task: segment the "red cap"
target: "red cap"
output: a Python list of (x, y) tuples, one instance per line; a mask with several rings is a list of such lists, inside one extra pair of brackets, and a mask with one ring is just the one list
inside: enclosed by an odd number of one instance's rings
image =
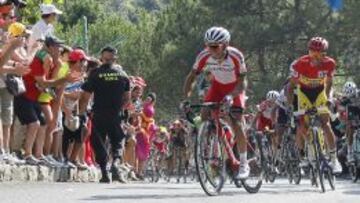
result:
[(11, 4), (7, 5), (4, 5), (0, 6), (0, 13), (2, 14), (6, 14), (11, 13), (9, 12), (13, 9), (13, 5)]
[(80, 49), (76, 49), (72, 51), (71, 51), (69, 55), (69, 61), (74, 61), (89, 60), (89, 59), (84, 51)]

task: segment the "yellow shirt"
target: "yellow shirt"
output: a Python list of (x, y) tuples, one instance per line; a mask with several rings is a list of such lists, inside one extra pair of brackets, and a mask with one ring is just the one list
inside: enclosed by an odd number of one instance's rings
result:
[[(65, 63), (63, 63), (59, 70), (59, 71), (55, 79), (59, 79), (63, 78), (68, 74), (70, 70), (69, 65), (66, 61)], [(47, 104), (51, 102), (54, 98), (53, 97), (50, 93), (42, 92), (44, 93), (41, 93), (38, 99), (38, 102)]]

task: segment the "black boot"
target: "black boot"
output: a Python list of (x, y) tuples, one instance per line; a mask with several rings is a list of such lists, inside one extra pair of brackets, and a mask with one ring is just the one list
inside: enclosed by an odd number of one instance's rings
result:
[(106, 167), (105, 169), (101, 169), (102, 176), (100, 180), (98, 181), (101, 183), (110, 183), (111, 181), (109, 177), (109, 174), (107, 170), (106, 171)]

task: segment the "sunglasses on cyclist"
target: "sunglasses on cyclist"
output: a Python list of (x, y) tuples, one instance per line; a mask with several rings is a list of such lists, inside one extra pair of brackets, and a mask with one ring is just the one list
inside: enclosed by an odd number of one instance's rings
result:
[(211, 49), (218, 49), (220, 46), (220, 44), (208, 44), (207, 47)]

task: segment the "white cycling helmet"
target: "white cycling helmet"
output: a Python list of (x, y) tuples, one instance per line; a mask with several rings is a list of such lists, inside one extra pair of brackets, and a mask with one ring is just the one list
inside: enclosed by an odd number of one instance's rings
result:
[(350, 97), (355, 95), (356, 93), (357, 87), (355, 83), (353, 82), (349, 82), (351, 81), (347, 82), (346, 82), (343, 87), (343, 91), (342, 91), (345, 96)]
[(212, 27), (206, 31), (204, 38), (205, 43), (229, 43), (231, 38), (230, 34), (228, 30), (222, 27)]
[(278, 91), (273, 90), (269, 91), (266, 95), (266, 98), (267, 100), (276, 101), (277, 99), (280, 95)]

